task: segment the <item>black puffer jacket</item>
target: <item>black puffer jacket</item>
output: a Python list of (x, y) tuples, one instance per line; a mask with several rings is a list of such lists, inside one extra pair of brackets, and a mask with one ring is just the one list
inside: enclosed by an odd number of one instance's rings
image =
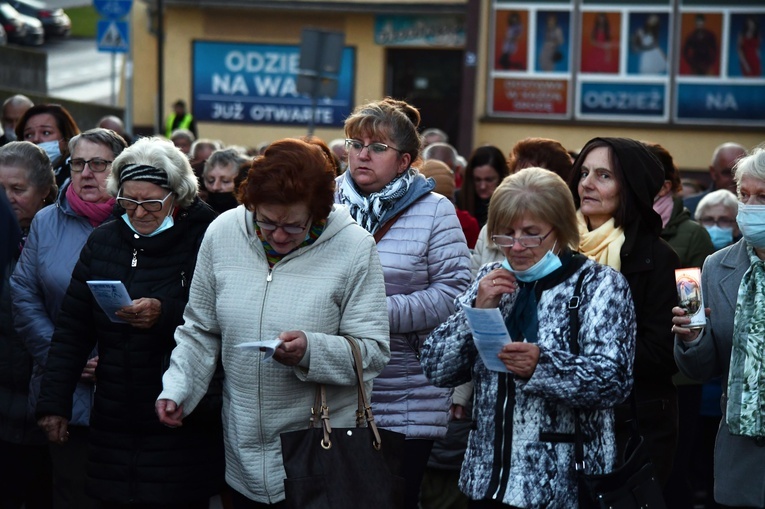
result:
[[(87, 472), (89, 492), (98, 499), (127, 503), (175, 503), (202, 498), (218, 492), (223, 482), (224, 458), (219, 404), (209, 404), (206, 411), (196, 411), (180, 428), (172, 429), (161, 425), (154, 411), (155, 400), (162, 390), (162, 376), (175, 343), (173, 333), (181, 322), (198, 249), (205, 231), (216, 215), (207, 205), (197, 200), (187, 209), (179, 210), (173, 227), (153, 237), (140, 237), (132, 232), (121, 218), (94, 230), (82, 251), (57, 320), (37, 408), (37, 416), (51, 415), (70, 416), (73, 390), (91, 350), (97, 345), (99, 354), (95, 396), (90, 425), (90, 449)], [(86, 284), (87, 280), (122, 280), (132, 299), (144, 297), (160, 299), (162, 306), (161, 317), (151, 329), (138, 329), (127, 324), (111, 322), (94, 300)]]

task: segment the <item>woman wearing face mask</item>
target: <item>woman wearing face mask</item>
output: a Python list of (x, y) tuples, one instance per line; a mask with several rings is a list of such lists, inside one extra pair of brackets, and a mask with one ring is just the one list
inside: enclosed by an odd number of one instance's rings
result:
[(660, 215), (662, 222), (661, 238), (665, 240), (676, 252), (680, 260), (681, 267), (701, 267), (706, 257), (714, 251), (714, 247), (707, 231), (700, 225), (692, 220), (689, 212), (684, 206), (681, 198), (678, 194), (682, 188), (679, 173), (669, 152), (659, 144), (644, 143), (647, 148), (659, 161), (663, 167), (665, 179), (659, 192), (654, 199), (653, 209)]
[(207, 192), (206, 201), (216, 212), (221, 213), (237, 206), (236, 192), (238, 185), (245, 178), (250, 161), (234, 148), (215, 150), (205, 162), (203, 172), (203, 181)]
[[(474, 383), (474, 424), (461, 472), (460, 489), (470, 497), (470, 509), (498, 508), (578, 507), (578, 493), (573, 450), (574, 419), (578, 417), (583, 433), (592, 439), (584, 444), (587, 473), (611, 472), (617, 460), (613, 407), (630, 394), (636, 325), (628, 283), (620, 273), (576, 253), (579, 237), (574, 205), (565, 181), (552, 172), (535, 166), (521, 170), (502, 181), (491, 199), (487, 229), (492, 242), (500, 248), (507, 259), (482, 266), (474, 283), (458, 298), (456, 312), (429, 336), (422, 350), (423, 371), (438, 386), (454, 387), (472, 379)], [(479, 356), (465, 314), (464, 308), (499, 308), (512, 341), (495, 353), (507, 371), (490, 370)], [(572, 353), (569, 342), (570, 324), (567, 305), (582, 274), (579, 336), (580, 354)]]
[[(665, 179), (652, 207), (661, 216), (663, 228), (660, 236), (677, 252), (681, 267), (701, 267), (707, 256), (715, 251), (711, 240), (705, 228), (691, 219), (689, 210), (684, 207), (682, 199), (678, 194), (682, 187), (678, 171), (669, 152), (662, 145), (643, 142), (649, 150), (663, 165)], [(680, 509), (689, 508), (693, 498), (693, 489), (696, 473), (692, 467), (697, 464), (699, 445), (698, 440), (701, 420), (699, 414), (702, 396), (702, 384), (677, 372), (672, 378), (677, 388), (678, 412), (678, 428), (683, 431), (678, 434), (678, 442), (672, 472), (664, 491), (667, 506)]]
[(4, 474), (0, 476), (1, 507), (25, 507), (29, 509), (42, 509), (51, 507), (51, 474), (50, 457), (45, 437), (36, 426), (33, 409), (28, 406), (30, 380), (32, 376), (32, 357), (14, 328), (10, 292), (8, 281), (23, 248), (23, 239), (28, 233), (32, 219), (38, 211), (55, 200), (57, 190), (54, 183), (54, 177), (48, 157), (40, 148), (29, 142), (11, 142), (0, 148), (0, 189), (14, 213), (14, 225), (25, 235), (15, 240), (2, 236), (4, 247), (12, 248), (10, 260), (0, 265), (0, 360), (0, 456)]
[(702, 286), (708, 314), (704, 329), (691, 329), (687, 326), (690, 320), (682, 308), (675, 306), (672, 330), (675, 334), (675, 360), (683, 373), (698, 380), (707, 380), (721, 375), (724, 393), (721, 402), (723, 417), (717, 435), (714, 463), (714, 499), (726, 507), (765, 507), (765, 480), (762, 475), (762, 466), (765, 462), (765, 431), (762, 418), (762, 402), (765, 398), (765, 390), (762, 381), (765, 332), (765, 188), (765, 148), (757, 147), (736, 163), (734, 179), (737, 184), (739, 203), (736, 221), (744, 237), (734, 244), (718, 251), (707, 259), (702, 272)]
[[(110, 219), (115, 201), (106, 190), (107, 170), (116, 156), (126, 147), (125, 141), (111, 130), (97, 128), (71, 138), (69, 149), (73, 155), (72, 176), (65, 184), (56, 201), (56, 206), (43, 209), (34, 217), (24, 249), (10, 281), (14, 308), (14, 325), (34, 360), (30, 399), (30, 408), (34, 411), (41, 379), (46, 367), (51, 338), (59, 311), (76, 262), (88, 236), (95, 228)], [(70, 441), (64, 446), (51, 447), (55, 488), (54, 503), (86, 508), (93, 507), (93, 501), (84, 492), (84, 466), (91, 401), (94, 389), (93, 373), (97, 363), (95, 350), (86, 366), (80, 369), (80, 379), (74, 390), (74, 406), (71, 418)]]
[(38, 145), (47, 153), (51, 161), (56, 177), (57, 187), (62, 188), (64, 183), (70, 176), (70, 168), (68, 160), (70, 155), (68, 143), (76, 135), (80, 133), (79, 128), (69, 112), (63, 107), (57, 104), (40, 104), (32, 107), (25, 112), (16, 125), (16, 133), (18, 140), (29, 141)]
[(736, 221), (739, 203), (735, 194), (726, 189), (720, 189), (704, 196), (697, 206), (695, 213), (695, 220), (705, 228), (711, 237), (715, 250), (719, 250), (736, 242), (742, 237)]
[[(677, 439), (677, 410), (676, 391), (671, 378), (677, 369), (673, 360), (671, 327), (672, 310), (677, 301), (675, 270), (679, 265), (678, 255), (660, 236), (662, 227), (661, 216), (653, 210), (654, 199), (665, 180), (663, 167), (641, 142), (624, 138), (594, 138), (585, 145), (574, 163), (569, 184), (576, 205), (580, 231), (580, 252), (621, 272), (629, 283), (637, 320), (637, 333), (634, 372), (634, 391), (637, 402), (641, 433), (646, 440), (660, 482), (665, 483), (670, 473)], [(617, 442), (624, 447), (629, 436), (630, 404), (617, 406), (616, 421)]]
[[(166, 139), (143, 137), (113, 160), (106, 189), (116, 198), (118, 218), (93, 231), (82, 250), (58, 315), (36, 410), (38, 422), (53, 444), (66, 444), (71, 437), (72, 393), (83, 365), (97, 344), (99, 361), (94, 375), (98, 384), (91, 413), (85, 481), (87, 492), (97, 499), (101, 508), (148, 507), (206, 508), (210, 497), (221, 490), (223, 481), (223, 451), (220, 403), (209, 400), (181, 429), (171, 429), (158, 423), (153, 404), (162, 387), (162, 377), (175, 344), (173, 333), (181, 323), (196, 262), (196, 252), (215, 213), (197, 197), (197, 182), (187, 158)], [(96, 302), (86, 282), (93, 280), (117, 280), (123, 283), (133, 302), (108, 315)]]

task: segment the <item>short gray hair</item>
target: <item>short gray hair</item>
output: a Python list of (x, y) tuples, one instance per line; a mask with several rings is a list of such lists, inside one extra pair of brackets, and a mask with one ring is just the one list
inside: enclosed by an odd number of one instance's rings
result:
[(237, 175), (241, 166), (249, 161), (234, 147), (214, 151), (204, 165), (203, 176), (207, 176), (212, 169), (217, 166), (229, 167), (234, 170), (234, 175)]
[(120, 175), (125, 167), (132, 164), (147, 165), (164, 170), (167, 175), (169, 187), (176, 196), (176, 202), (180, 208), (189, 207), (196, 197), (198, 192), (198, 182), (187, 157), (167, 139), (157, 136), (138, 139), (136, 143), (124, 150), (113, 162), (111, 173), (107, 182), (107, 188), (110, 194), (117, 197), (120, 187)]
[(738, 210), (738, 201), (736, 195), (727, 189), (721, 189), (709, 193), (702, 198), (697, 205), (694, 215), (695, 220), (699, 221), (707, 209), (716, 206), (721, 205), (733, 211), (733, 215), (734, 219)]
[(74, 154), (75, 149), (80, 140), (87, 140), (93, 143), (106, 146), (112, 151), (114, 157), (120, 155), (124, 149), (128, 146), (126, 141), (118, 134), (114, 130), (97, 127), (76, 135), (69, 140), (68, 145), (70, 154)]
[(190, 144), (194, 142), (196, 138), (193, 133), (193, 132), (187, 129), (180, 128), (172, 131), (171, 135), (170, 140), (173, 140), (177, 138), (186, 138)]
[(212, 153), (225, 147), (222, 141), (206, 138), (200, 138), (193, 142), (190, 149), (190, 154), (192, 158), (196, 158), (198, 149), (206, 148), (210, 148)]
[(38, 146), (28, 141), (15, 141), (0, 147), (0, 166), (8, 166), (23, 169), (31, 186), (42, 191), (49, 190), (44, 201), (47, 205), (55, 201), (58, 189), (55, 183), (55, 177), (50, 160), (45, 151)]
[(453, 171), (457, 165), (457, 159), (460, 155), (453, 146), (445, 142), (435, 142), (423, 148), (422, 157), (423, 160), (434, 159), (447, 163)]
[(765, 182), (765, 143), (751, 150), (748, 155), (742, 157), (736, 162), (734, 173), (734, 179), (739, 189), (742, 178), (746, 176), (758, 179)]

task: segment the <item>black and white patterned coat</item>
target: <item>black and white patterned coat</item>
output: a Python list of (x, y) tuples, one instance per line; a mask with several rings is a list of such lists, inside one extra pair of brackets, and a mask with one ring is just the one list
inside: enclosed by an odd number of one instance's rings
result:
[[(489, 264), (480, 271), (476, 280), (456, 301), (456, 312), (430, 335), (422, 349), (422, 366), (427, 376), (436, 386), (453, 387), (474, 379), (474, 428), (471, 433), (460, 477), (460, 489), (472, 499), (492, 499), (521, 508), (577, 508), (577, 490), (573, 445), (575, 408), (580, 410), (581, 427), (585, 437), (585, 461), (588, 474), (612, 471), (616, 458), (613, 406), (623, 401), (631, 390), (636, 328), (634, 311), (627, 281), (619, 272), (589, 260), (572, 265), (560, 284), (537, 291), (539, 328), (538, 337), (540, 356), (534, 373), (528, 380), (488, 370), (478, 355), (463, 309), (474, 305), (480, 279), (500, 264)], [(587, 270), (583, 283), (580, 310), (579, 356), (570, 353), (568, 305), (581, 270)], [(507, 319), (515, 304), (516, 294), (506, 294), (499, 303), (500, 312)]]

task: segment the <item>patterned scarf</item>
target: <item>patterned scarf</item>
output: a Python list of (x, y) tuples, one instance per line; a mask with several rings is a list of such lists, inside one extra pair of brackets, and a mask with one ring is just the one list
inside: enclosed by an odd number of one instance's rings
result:
[(283, 254), (279, 253), (273, 249), (269, 242), (266, 241), (256, 221), (253, 221), (257, 235), (261, 242), (264, 248), (269, 265), (271, 268), (282, 259), (289, 254), (300, 248), (313, 244), (324, 231), (326, 224), (326, 219), (313, 223), (304, 241), (289, 253)]
[(579, 251), (586, 256), (600, 263), (611, 267), (618, 271), (621, 269), (621, 249), (625, 240), (625, 236), (622, 228), (616, 228), (614, 225), (614, 219), (612, 218), (595, 230), (589, 231), (586, 219), (580, 211), (577, 211), (577, 217), (579, 226), (580, 240)]
[(389, 212), (393, 209), (397, 201), (406, 194), (418, 175), (417, 171), (410, 167), (403, 173), (394, 179), (378, 192), (364, 195), (359, 191), (349, 173), (347, 171), (340, 188), (339, 193), (342, 203), (347, 204), (349, 208), (349, 212), (356, 222), (370, 233), (374, 234), (390, 216)]
[(765, 262), (758, 257), (752, 246), (747, 243), (746, 247), (751, 263), (744, 275), (739, 287), (734, 320), (733, 341), (728, 382), (728, 396), (726, 418), (731, 434), (752, 437), (765, 437), (765, 426), (763, 422), (763, 411), (765, 407), (765, 368), (763, 364), (765, 352)]

